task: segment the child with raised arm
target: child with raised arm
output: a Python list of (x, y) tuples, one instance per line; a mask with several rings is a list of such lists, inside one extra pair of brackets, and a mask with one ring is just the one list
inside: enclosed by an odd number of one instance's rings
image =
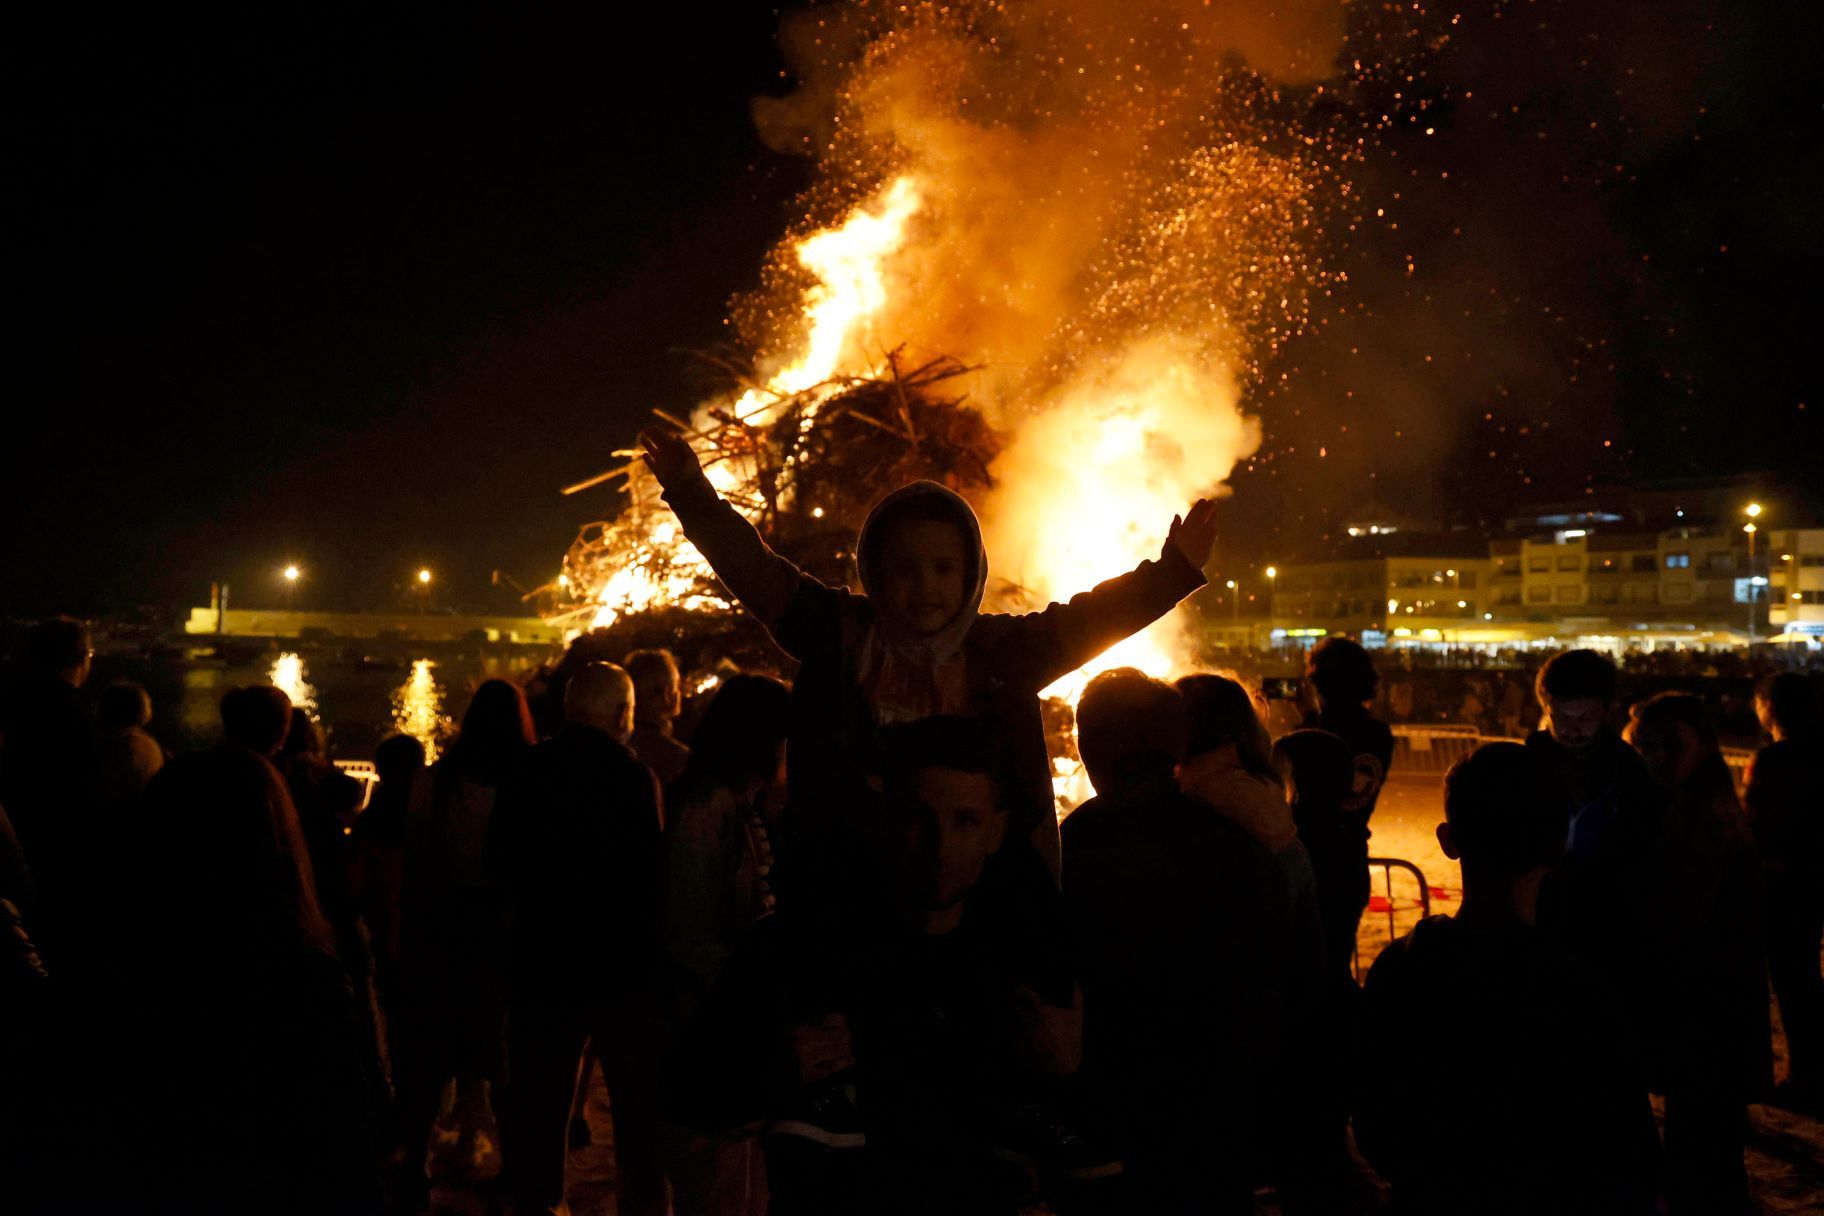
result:
[(1104, 650), (1152, 623), (1200, 586), (1215, 537), (1214, 503), (1201, 499), (1172, 521), (1159, 557), (1059, 604), (1023, 616), (980, 612), (988, 572), (979, 523), (963, 498), (932, 481), (913, 482), (888, 495), (872, 510), (857, 539), (856, 560), (865, 595), (825, 585), (772, 551), (749, 522), (716, 494), (687, 441), (675, 432), (654, 429), (641, 434), (643, 456), (688, 536), (727, 587), (801, 666), (794, 686), (789, 741), (787, 843), (824, 855), (810, 864), (839, 860), (823, 852), (831, 841), (869, 832), (853, 820), (875, 801), (878, 728), (940, 714), (965, 714), (983, 719), (1008, 748), (1010, 840), (1027, 839), (1056, 879), (1060, 845), (1038, 692)]

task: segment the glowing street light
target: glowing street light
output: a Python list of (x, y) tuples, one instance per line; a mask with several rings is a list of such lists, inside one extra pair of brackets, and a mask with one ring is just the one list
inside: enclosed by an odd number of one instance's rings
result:
[(282, 578), (289, 584), (295, 584), (301, 578), (301, 570), (297, 565), (293, 564), (285, 566), (281, 573)]
[(1757, 612), (1758, 592), (1756, 588), (1756, 535), (1758, 528), (1754, 521), (1762, 514), (1763, 507), (1757, 502), (1751, 502), (1743, 509), (1750, 521), (1742, 527), (1748, 538), (1748, 572), (1749, 576), (1748, 617), (1748, 636), (1751, 645), (1757, 640)]
[(417, 581), (422, 585), (428, 585), (432, 580), (433, 576), (431, 570), (427, 568), (421, 568), (417, 573)]
[(1265, 570), (1265, 576), (1270, 580), (1276, 579), (1277, 575), (1277, 567), (1269, 565)]

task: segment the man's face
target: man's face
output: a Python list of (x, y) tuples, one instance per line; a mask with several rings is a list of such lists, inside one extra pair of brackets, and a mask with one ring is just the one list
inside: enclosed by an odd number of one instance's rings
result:
[(1567, 700), (1548, 701), (1545, 706), (1545, 719), (1547, 728), (1553, 739), (1573, 753), (1585, 753), (1596, 744), (1608, 713), (1608, 705), (1596, 698), (1576, 698)]
[(908, 869), (914, 895), (928, 913), (958, 907), (979, 882), (988, 858), (999, 849), (1005, 837), (1007, 813), (999, 807), (994, 780), (985, 775), (934, 767), (918, 771), (911, 789), (912, 802), (906, 833)]
[(952, 621), (963, 606), (970, 561), (960, 528), (951, 522), (913, 519), (896, 523), (882, 539), (882, 547), (872, 599), (890, 627), (919, 638), (937, 633)]
[(669, 672), (662, 681), (655, 681), (650, 699), (643, 697), (636, 701), (637, 715), (656, 721), (670, 720), (677, 717), (681, 709), (681, 683), (677, 673)]

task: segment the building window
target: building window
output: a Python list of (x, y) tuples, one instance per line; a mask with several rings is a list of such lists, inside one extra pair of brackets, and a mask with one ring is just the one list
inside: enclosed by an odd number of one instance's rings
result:
[(1497, 598), (1497, 604), (1519, 604), (1521, 597), (1519, 588), (1514, 587), (1500, 589)]
[(1474, 589), (1477, 585), (1477, 576), (1475, 572), (1471, 571), (1464, 571), (1459, 574), (1458, 587), (1461, 589)]
[(1736, 564), (1733, 553), (1715, 552), (1708, 555), (1706, 565), (1706, 569), (1710, 572), (1733, 572)]
[(1801, 566), (1811, 568), (1824, 567), (1824, 553), (1808, 553), (1800, 555), (1799, 562)]
[[(1652, 584), (1631, 584), (1629, 588), (1629, 602), (1637, 604), (1650, 604), (1656, 602), (1658, 589)], [(1689, 600), (1690, 584), (1674, 584), (1666, 588), (1666, 599), (1670, 601), (1682, 598)]]
[(1690, 555), (1686, 553), (1668, 553), (1665, 559), (1666, 569), (1688, 569), (1690, 564)]
[(1619, 588), (1613, 585), (1592, 587), (1590, 597), (1591, 603), (1604, 604), (1616, 604), (1619, 599)]
[(1581, 602), (1581, 587), (1573, 585), (1556, 587), (1556, 602), (1563, 604), (1573, 604)]
[(1544, 572), (1550, 570), (1550, 558), (1543, 556), (1536, 556), (1528, 559), (1528, 570), (1534, 572)]
[(1557, 558), (1557, 570), (1562, 571), (1576, 571), (1581, 569), (1581, 556), (1573, 554), (1561, 555)]
[(1527, 589), (1527, 602), (1532, 603), (1550, 603), (1551, 589), (1543, 586), (1535, 586)]
[[(1656, 561), (1653, 554), (1635, 554), (1632, 558), (1631, 571), (1638, 573), (1653, 573), (1656, 569)], [(1667, 565), (1671, 565), (1670, 558)]]

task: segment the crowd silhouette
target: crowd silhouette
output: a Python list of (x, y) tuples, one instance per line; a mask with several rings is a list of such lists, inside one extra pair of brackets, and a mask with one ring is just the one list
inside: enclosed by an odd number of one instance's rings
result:
[[(64, 617), (39, 623), (0, 703), (0, 1187), (6, 1212), (413, 1213), (431, 1210), (438, 1176), (485, 1178), (488, 1202), (508, 1213), (563, 1212), (571, 1154), (599, 1133), (581, 1114), (598, 1074), (610, 1108), (617, 1212), (628, 1215), (887, 1213), (1291, 1213), (1732, 1213), (1750, 1210), (1743, 1147), (1751, 1102), (1824, 1110), (1824, 771), (1812, 683), (1794, 672), (1769, 676), (1754, 698), (1767, 737), (1739, 799), (1703, 700), (1665, 692), (1625, 706), (1615, 664), (1590, 650), (1561, 652), (1536, 673), (1540, 728), (1523, 742), (1483, 743), (1445, 777), (1438, 842), (1464, 874), (1460, 911), (1424, 919), (1357, 974), (1372, 817), (1395, 756), (1393, 733), (1372, 713), (1382, 674), (1359, 644), (1332, 637), (1309, 655), (1310, 714), (1273, 740), (1258, 691), (1228, 674), (1197, 673), (1168, 684), (1126, 667), (1096, 675), (1075, 705), (1078, 750), (1095, 795), (1058, 823), (1038, 692), (1200, 587), (1216, 532), (1208, 502), (1172, 521), (1158, 558), (1060, 604), (1020, 617), (982, 612), (987, 564), (973, 512), (946, 488), (916, 482), (880, 502), (855, 547), (861, 591), (827, 586), (793, 568), (715, 493), (679, 437), (644, 435), (645, 454), (689, 538), (795, 664), (792, 681), (725, 670), (685, 731), (678, 663), (663, 649), (567, 663), (537, 704), (511, 681), (484, 682), (435, 763), (406, 735), (379, 744), (371, 793), (328, 759), (321, 724), (271, 686), (236, 688), (221, 700), (221, 743), (168, 759), (153, 739), (145, 691), (114, 683), (89, 700), (89, 633)], [(1773, 1086), (1768, 978), (1789, 1043), (1790, 1075)]]

